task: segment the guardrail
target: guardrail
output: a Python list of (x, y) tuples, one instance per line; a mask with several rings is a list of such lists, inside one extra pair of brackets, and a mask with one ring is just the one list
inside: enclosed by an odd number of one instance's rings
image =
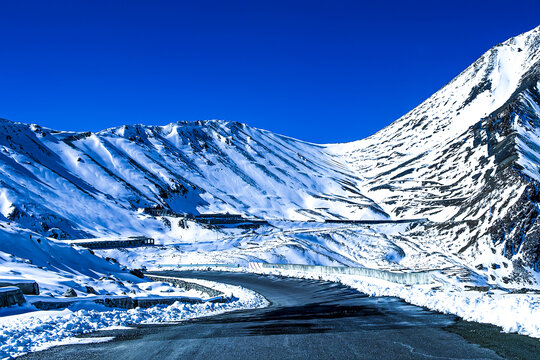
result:
[(363, 224), (367, 225), (374, 224), (372, 225), (383, 224), (389, 224), (408, 223), (412, 223), (425, 222), (430, 221), (426, 218), (419, 218), (417, 219), (392, 219), (370, 220), (359, 220), (337, 219), (327, 219), (323, 222), (328, 223), (333, 223), (356, 224)]
[(189, 268), (212, 267), (210, 268), (217, 267), (237, 268), (241, 266), (238, 264), (224, 264), (214, 263), (212, 264), (158, 264), (157, 267), (166, 269), (167, 268), (179, 268), (184, 267)]
[(199, 284), (192, 282), (187, 281), (174, 277), (156, 275), (149, 273), (145, 273), (145, 277), (153, 281), (160, 282), (165, 282), (170, 283), (176, 287), (181, 288), (187, 290), (195, 290), (206, 294), (211, 298), (215, 297), (224, 296), (222, 292)]
[(90, 239), (68, 240), (64, 240), (64, 242), (73, 245), (75, 245), (91, 249), (107, 249), (124, 248), (133, 247), (154, 246), (155, 243), (153, 238), (144, 237), (140, 236), (141, 237), (134, 237), (123, 239)]
[[(145, 277), (153, 281), (170, 283), (176, 287), (188, 290), (195, 290), (207, 295), (208, 299), (180, 296), (139, 297), (119, 296), (99, 296), (95, 298), (82, 298), (44, 299), (30, 300), (33, 306), (41, 310), (53, 310), (66, 308), (76, 303), (95, 303), (114, 308), (132, 309), (137, 307), (146, 308), (157, 305), (170, 305), (177, 301), (181, 302), (194, 304), (207, 302), (212, 303), (222, 303), (231, 301), (235, 299), (233, 296), (227, 296), (222, 292), (215, 289), (192, 282), (187, 281), (174, 277), (156, 275), (149, 273), (145, 273)], [(0, 290), (0, 306), (2, 306), (2, 293)], [(18, 288), (12, 287), (12, 289), (20, 290)]]
[[(128, 296), (119, 296), (101, 297), (94, 299), (50, 299), (30, 300), (31, 305), (40, 310), (55, 310), (67, 308), (77, 303), (94, 303), (103, 305), (107, 307), (116, 308), (131, 309), (139, 307), (142, 308), (146, 308), (158, 305), (170, 305), (177, 302), (196, 304), (208, 302), (209, 303), (223, 303), (235, 300), (234, 296), (228, 297), (224, 296), (218, 296), (207, 299), (177, 296), (167, 297), (136, 297), (132, 298)], [(2, 299), (1, 292), (0, 293), (0, 300)]]
[[(409, 271), (395, 271), (357, 267), (335, 266), (304, 265), (300, 264), (273, 264), (257, 262), (248, 262), (248, 269), (256, 270), (271, 269), (276, 269), (298, 271), (321, 274), (346, 275), (351, 275), (362, 276), (380, 279), (391, 282), (408, 285), (421, 285), (434, 283), (433, 275), (439, 273), (439, 270)], [(160, 268), (180, 268), (184, 267), (191, 268), (237, 268), (241, 266), (237, 264), (163, 264), (157, 266)]]
[(397, 272), (385, 270), (357, 267), (333, 266), (302, 265), (300, 264), (274, 264), (250, 262), (248, 268), (255, 270), (268, 269), (277, 269), (299, 271), (322, 274), (330, 274), (355, 275), (376, 278), (395, 283), (410, 285), (417, 285), (434, 283), (433, 276), (438, 271), (406, 272)]

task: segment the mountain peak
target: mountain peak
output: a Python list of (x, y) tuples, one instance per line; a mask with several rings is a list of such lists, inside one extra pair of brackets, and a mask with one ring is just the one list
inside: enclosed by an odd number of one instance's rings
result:
[(434, 236), (443, 248), (475, 258), (475, 254), (491, 252), (511, 258), (516, 256), (529, 265), (540, 263), (540, 244), (538, 240), (540, 193), (540, 76), (540, 26), (530, 31), (512, 38), (492, 48), (440, 90), (417, 107), (390, 125), (368, 138), (352, 143), (332, 146), (330, 150), (344, 158), (350, 167), (363, 181), (365, 193), (393, 217), (402, 218), (425, 217), (434, 222), (419, 233), (426, 237)]

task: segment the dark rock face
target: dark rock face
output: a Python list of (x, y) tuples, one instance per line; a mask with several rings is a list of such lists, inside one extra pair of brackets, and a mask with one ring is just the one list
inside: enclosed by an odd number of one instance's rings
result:
[[(540, 129), (540, 115), (533, 109), (540, 106), (540, 93), (537, 85), (539, 80), (537, 74), (529, 83), (535, 84), (515, 95), (514, 100), (508, 104), (497, 113), (492, 115), (488, 121), (493, 129), (496, 125), (501, 135), (505, 137), (505, 144), (501, 146), (492, 146), (491, 148), (498, 152), (496, 156), (500, 173), (494, 177), (494, 182), (500, 186), (511, 186), (519, 183), (525, 188), (515, 203), (509, 207), (507, 212), (503, 217), (496, 219), (490, 230), (490, 234), (494, 243), (503, 245), (504, 256), (510, 259), (519, 254), (521, 263), (538, 271), (540, 264), (540, 225), (539, 221), (540, 183), (535, 178), (531, 177), (523, 166), (518, 162), (519, 158), (532, 158), (536, 165), (540, 165), (537, 161), (538, 145), (530, 143), (523, 133), (532, 132)], [(527, 149), (522, 148), (517, 140), (530, 145)]]
[(63, 294), (64, 297), (76, 297), (78, 296), (76, 292), (73, 288), (68, 288)]
[(136, 276), (140, 278), (144, 278), (144, 274), (142, 270), (140, 269), (132, 269), (128, 271), (131, 273), (131, 274)]
[(0, 308), (4, 307), (8, 307), (16, 305), (23, 305), (26, 301), (21, 290), (19, 288), (10, 286), (11, 287), (0, 287)]
[[(456, 253), (478, 252), (478, 240), (483, 237), (488, 237), (493, 245), (492, 252), (498, 252), (514, 263), (513, 272), (502, 279), (504, 283), (515, 282), (532, 283), (526, 268), (540, 271), (540, 183), (530, 175), (530, 170), (523, 167), (521, 159), (532, 159), (532, 163), (539, 165), (537, 155), (540, 148), (525, 138), (526, 134), (540, 130), (540, 115), (535, 109), (540, 108), (540, 93), (538, 87), (539, 78), (535, 73), (533, 79), (525, 78), (523, 83), (534, 84), (526, 88), (520, 88), (505, 105), (469, 129), (461, 139), (474, 138), (474, 147), (466, 150), (457, 146), (447, 153), (472, 153), (476, 147), (487, 146), (485, 158), (477, 164), (478, 175), (472, 175), (479, 189), (468, 197), (453, 200), (450, 204), (458, 207), (455, 216), (442, 224), (427, 225), (426, 234), (438, 232), (458, 241), (466, 233), (467, 241)], [(462, 222), (463, 218), (474, 218), (474, 221)], [(504, 192), (513, 189), (510, 196)], [(477, 265), (479, 270), (483, 270), (483, 265)], [(523, 143), (528, 143), (528, 147), (524, 149)], [(498, 265), (492, 269), (499, 269)], [(494, 165), (491, 169), (490, 162)]]
[(39, 286), (37, 282), (28, 280), (7, 280), (3, 279), (5, 280), (0, 280), (0, 287), (4, 287), (13, 286), (17, 287), (21, 290), (23, 294), (30, 295), (39, 295), (40, 293)]

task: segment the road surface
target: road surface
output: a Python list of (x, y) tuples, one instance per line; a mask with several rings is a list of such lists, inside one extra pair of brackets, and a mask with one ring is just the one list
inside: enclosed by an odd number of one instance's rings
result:
[(456, 321), (455, 317), (436, 313), (408, 304), (396, 298), (384, 297), (369, 297), (347, 287), (333, 283), (240, 273), (189, 271), (168, 271), (159, 273), (164, 275), (213, 280), (246, 287), (254, 290), (265, 296), (272, 304), (264, 309), (235, 312), (209, 318), (197, 319), (170, 325), (139, 326), (132, 330), (101, 331), (89, 336), (116, 336), (115, 340), (103, 343), (63, 346), (28, 355), (26, 359), (212, 359), (406, 359), (501, 359), (494, 351), (466, 341), (460, 336), (444, 329)]

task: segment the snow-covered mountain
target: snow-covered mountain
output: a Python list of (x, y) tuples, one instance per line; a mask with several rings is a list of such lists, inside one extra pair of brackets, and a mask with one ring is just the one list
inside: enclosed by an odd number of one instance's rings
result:
[[(425, 217), (433, 221), (421, 227), (414, 233), (420, 242), (428, 242), (446, 251), (476, 260), (479, 269), (487, 262), (498, 268), (502, 261), (485, 259), (488, 254), (512, 259), (515, 265), (524, 264), (538, 270), (540, 265), (540, 234), (538, 230), (538, 210), (540, 170), (540, 26), (492, 48), (443, 88), (410, 112), (386, 128), (367, 139), (335, 147), (335, 154), (339, 154), (362, 180), (364, 193), (375, 201), (394, 218), (409, 217)], [(521, 276), (515, 271), (507, 270), (507, 276)]]
[[(134, 125), (108, 129), (97, 133), (64, 132), (4, 120), (0, 121), (0, 220), (49, 236), (68, 238), (117, 234), (158, 236), (168, 231), (161, 219), (144, 214), (141, 209), (156, 207), (189, 214), (230, 212), (258, 218), (280, 220), (365, 219), (428, 219), (408, 227), (399, 225), (399, 244), (425, 252), (425, 259), (442, 254), (472, 271), (507, 282), (533, 282), (540, 265), (539, 201), (540, 197), (540, 31), (539, 27), (494, 47), (447, 85), (409, 113), (369, 138), (346, 144), (315, 145), (237, 123), (218, 121), (182, 122), (161, 126)], [(394, 249), (403, 265), (415, 267), (407, 251)], [(332, 239), (332, 246), (346, 264), (355, 263)], [(294, 244), (305, 252), (316, 237)]]
[(109, 233), (134, 234), (160, 230), (161, 225), (141, 216), (138, 209), (157, 207), (188, 214), (231, 212), (268, 219), (321, 219), (325, 218), (368, 219), (388, 218), (387, 214), (374, 202), (361, 193), (359, 178), (343, 164), (341, 158), (328, 152), (327, 147), (303, 142), (237, 123), (218, 121), (204, 121), (192, 123), (176, 123), (165, 126), (126, 126), (104, 130), (98, 133), (81, 133), (59, 132), (37, 126), (5, 121), (0, 122), (0, 207), (2, 216), (41, 233), (63, 237), (71, 237)]

